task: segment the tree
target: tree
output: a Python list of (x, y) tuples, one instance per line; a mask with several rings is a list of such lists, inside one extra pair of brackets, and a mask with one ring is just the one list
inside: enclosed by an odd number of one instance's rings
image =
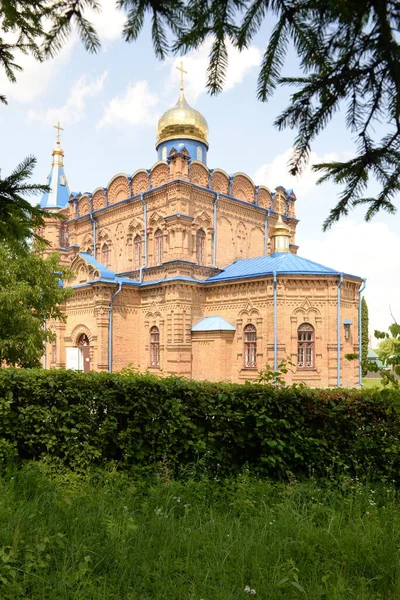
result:
[[(362, 360), (364, 364), (367, 361), (368, 357), (369, 333), (369, 317), (367, 303), (364, 296), (362, 299), (362, 313), (361, 317), (362, 321), (361, 325), (362, 329)], [(366, 376), (367, 372), (363, 366), (362, 371), (363, 376)]]
[[(209, 37), (212, 41), (208, 74), (208, 89), (213, 94), (222, 90), (228, 63), (228, 44), (233, 43), (240, 51), (247, 47), (268, 17), (275, 22), (264, 53), (258, 80), (258, 99), (267, 101), (278, 86), (291, 86), (295, 89), (288, 105), (275, 121), (276, 127), (298, 129), (294, 144), (295, 152), (290, 166), (291, 174), (299, 174), (309, 158), (312, 143), (344, 103), (347, 107), (346, 126), (355, 135), (357, 152), (355, 158), (345, 162), (321, 163), (313, 167), (321, 174), (320, 183), (329, 180), (344, 186), (338, 203), (331, 211), (324, 224), (325, 230), (357, 204), (367, 205), (365, 219), (369, 220), (381, 209), (393, 214), (396, 210), (394, 199), (400, 188), (400, 46), (398, 34), (400, 26), (400, 0), (188, 0), (118, 0), (116, 4), (128, 14), (122, 37), (128, 41), (136, 41), (143, 27), (146, 15), (150, 16), (153, 42), (156, 56), (162, 60), (170, 51), (184, 53), (196, 48)], [(97, 51), (99, 42), (93, 27), (84, 17), (85, 7), (97, 8), (97, 0), (0, 0), (0, 9), (3, 16), (2, 29), (18, 34), (18, 43), (8, 44), (0, 38), (0, 60), (9, 78), (13, 79), (19, 67), (14, 59), (16, 50), (31, 52), (40, 60), (54, 53), (61, 47), (74, 22), (88, 51)], [(282, 72), (289, 43), (293, 46), (299, 58), (301, 76), (283, 77)], [(364, 196), (371, 176), (378, 180), (381, 189), (376, 197)], [(43, 30), (44, 16), (51, 23), (50, 32)], [(375, 131), (378, 124), (384, 131), (379, 140)]]
[(29, 183), (27, 180), (32, 174), (36, 159), (32, 157), (26, 157), (9, 176), (2, 179), (0, 170), (0, 241), (15, 249), (28, 249), (29, 238), (42, 239), (37, 232), (45, 223), (46, 216), (58, 216), (44, 211), (38, 206), (33, 206), (24, 196), (34, 195), (48, 191), (48, 186)]
[(383, 339), (379, 342), (376, 352), (379, 358), (382, 362), (386, 364), (387, 359), (391, 356), (396, 353), (396, 339), (391, 337)]
[(60, 278), (68, 276), (69, 271), (59, 266), (59, 257), (56, 253), (44, 258), (34, 250), (27, 250), (23, 255), (4, 246), (0, 248), (0, 364), (4, 364), (23, 367), (33, 367), (40, 366), (40, 359), (43, 355), (44, 343), (55, 339), (54, 333), (49, 329), (44, 327), (45, 320), (65, 321), (66, 317), (62, 314), (61, 304), (73, 291), (60, 286)]
[[(0, 63), (3, 67), (7, 77), (11, 82), (16, 82), (16, 72), (21, 71), (21, 67), (15, 62), (18, 52), (32, 54), (40, 62), (60, 49), (71, 31), (71, 25), (76, 24), (81, 39), (87, 51), (96, 51), (100, 46), (99, 40), (92, 26), (83, 15), (84, 9), (91, 8), (97, 10), (99, 6), (98, 0), (0, 0), (1, 28), (3, 33), (0, 39)], [(0, 95), (0, 102), (7, 103), (5, 95)]]

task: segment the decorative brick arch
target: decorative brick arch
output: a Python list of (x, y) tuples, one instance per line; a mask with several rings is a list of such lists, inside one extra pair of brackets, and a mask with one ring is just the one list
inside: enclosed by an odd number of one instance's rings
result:
[(134, 196), (144, 192), (149, 189), (149, 180), (147, 172), (142, 169), (135, 172), (132, 176), (131, 186), (132, 188), (132, 195)]
[(202, 187), (208, 187), (209, 171), (201, 162), (197, 161), (192, 161), (190, 166), (189, 173), (189, 178), (193, 183)]
[(84, 334), (88, 337), (89, 341), (89, 344), (92, 345), (93, 343), (93, 336), (90, 330), (87, 326), (83, 324), (78, 324), (72, 331), (70, 336), (73, 344), (75, 345), (73, 346), (78, 346), (78, 342), (81, 335)]
[(90, 201), (88, 196), (84, 194), (79, 200), (78, 204), (78, 208), (79, 216), (83, 216), (90, 213)]
[(228, 194), (230, 180), (228, 174), (224, 171), (220, 169), (215, 169), (212, 174), (211, 181), (211, 189), (217, 192), (224, 194)]
[(98, 188), (93, 192), (92, 199), (92, 203), (93, 211), (98, 210), (105, 207), (106, 205), (106, 200), (105, 193), (103, 188)]
[(263, 186), (260, 186), (258, 192), (258, 204), (259, 206), (267, 209), (271, 209), (272, 207), (272, 195), (270, 191), (267, 187)]
[(108, 204), (110, 205), (130, 197), (130, 187), (128, 182), (127, 175), (121, 174), (114, 177), (109, 183), (107, 192), (108, 196)]
[(250, 177), (243, 173), (237, 173), (233, 176), (232, 187), (232, 191), (231, 195), (236, 198), (251, 203), (255, 203), (255, 187)]
[(158, 162), (152, 167), (150, 176), (151, 178), (152, 188), (158, 187), (168, 182), (169, 178), (169, 170), (168, 165), (164, 162)]

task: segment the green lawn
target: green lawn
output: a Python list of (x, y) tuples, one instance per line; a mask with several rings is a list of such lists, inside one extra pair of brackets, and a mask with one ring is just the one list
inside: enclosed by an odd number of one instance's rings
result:
[(400, 497), (390, 486), (371, 487), (348, 478), (332, 484), (312, 482), (305, 483), (275, 484), (243, 476), (225, 481), (188, 477), (182, 482), (169, 481), (167, 474), (151, 481), (133, 480), (121, 473), (100, 471), (83, 476), (67, 472), (59, 475), (44, 465), (32, 464), (10, 472), (0, 478), (0, 599), (6, 600), (244, 600), (253, 594), (258, 599), (390, 600), (400, 598)]
[(379, 388), (377, 389), (382, 388), (382, 384), (381, 383), (380, 378), (364, 378), (362, 379), (363, 385), (364, 387), (368, 389)]

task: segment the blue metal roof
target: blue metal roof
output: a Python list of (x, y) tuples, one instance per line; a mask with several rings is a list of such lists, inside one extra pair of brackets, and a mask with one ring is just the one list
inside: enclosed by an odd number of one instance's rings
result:
[(70, 195), (69, 189), (63, 166), (58, 164), (53, 164), (46, 184), (50, 187), (50, 191), (43, 194), (40, 204), (40, 208), (63, 208), (67, 205)]
[[(214, 282), (259, 276), (276, 274), (315, 275), (339, 275), (341, 272), (322, 265), (294, 254), (286, 252), (287, 253), (275, 253), (271, 255), (248, 259), (239, 260), (232, 264), (227, 266), (222, 272), (207, 279), (206, 282)], [(350, 275), (352, 278), (357, 276)]]
[(237, 329), (220, 316), (209, 316), (211, 317), (206, 317), (192, 327), (191, 332), (209, 331), (234, 331)]
[(100, 277), (102, 279), (115, 280), (116, 276), (115, 272), (109, 269), (104, 265), (100, 263), (90, 254), (81, 252), (79, 255), (81, 257), (85, 260), (85, 262), (91, 265), (99, 271)]

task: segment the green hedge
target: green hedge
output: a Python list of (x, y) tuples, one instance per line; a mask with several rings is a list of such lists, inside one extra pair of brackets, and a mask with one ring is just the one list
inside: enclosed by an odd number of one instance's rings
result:
[(136, 466), (153, 468), (161, 463), (176, 471), (196, 462), (207, 469), (223, 475), (238, 471), (245, 465), (255, 472), (277, 478), (291, 476), (326, 475), (346, 472), (350, 474), (397, 481), (400, 477), (400, 417), (396, 411), (400, 401), (399, 391), (390, 392), (390, 396), (369, 390), (312, 390), (308, 388), (291, 388), (277, 389), (267, 386), (199, 382), (173, 377), (159, 379), (150, 375), (87, 374), (58, 370), (53, 371), (0, 369), (0, 460), (49, 458), (62, 460), (65, 464), (76, 467), (115, 461), (128, 468)]

